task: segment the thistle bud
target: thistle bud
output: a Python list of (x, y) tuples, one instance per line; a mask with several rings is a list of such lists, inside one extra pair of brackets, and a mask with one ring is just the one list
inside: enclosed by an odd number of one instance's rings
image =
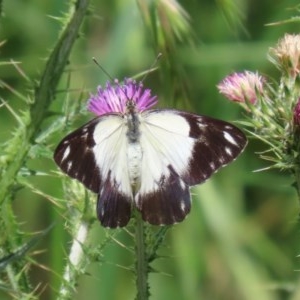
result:
[(285, 34), (283, 38), (279, 40), (275, 48), (270, 48), (269, 54), (271, 58), (276, 64), (278, 68), (286, 73), (291, 76), (295, 77), (299, 74), (300, 68), (300, 34)]
[(230, 100), (235, 102), (246, 103), (248, 102), (254, 105), (257, 101), (257, 93), (263, 93), (263, 87), (264, 79), (258, 73), (254, 73), (249, 71), (245, 71), (241, 73), (234, 73), (228, 76), (221, 82), (217, 86), (220, 93)]
[(293, 115), (293, 121), (294, 125), (299, 126), (300, 126), (300, 98), (299, 98), (294, 108)]

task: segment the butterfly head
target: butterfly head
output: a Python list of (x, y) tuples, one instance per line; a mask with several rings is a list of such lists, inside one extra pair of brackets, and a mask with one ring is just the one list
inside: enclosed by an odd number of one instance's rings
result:
[(126, 113), (136, 112), (137, 104), (136, 100), (132, 99), (128, 99), (126, 102)]
[(150, 108), (157, 103), (157, 97), (152, 95), (150, 89), (144, 89), (142, 82), (137, 82), (129, 78), (130, 79), (125, 79), (123, 83), (120, 83), (116, 80), (113, 85), (109, 81), (106, 85), (106, 88), (98, 87), (97, 94), (91, 95), (88, 104), (88, 109), (95, 114), (99, 116), (110, 113), (119, 113), (124, 114), (130, 110), (136, 110), (140, 112)]

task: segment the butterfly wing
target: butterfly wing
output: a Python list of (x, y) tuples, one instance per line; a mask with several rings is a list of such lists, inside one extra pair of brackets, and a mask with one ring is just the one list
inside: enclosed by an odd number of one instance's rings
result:
[(132, 194), (128, 176), (126, 160), (126, 153), (127, 141), (123, 119), (119, 114), (108, 114), (94, 119), (65, 137), (60, 143), (54, 153), (54, 159), (60, 168), (71, 177), (80, 181), (89, 189), (98, 194), (97, 209), (97, 214), (103, 226), (112, 228), (126, 225), (130, 219), (132, 198)]
[(191, 205), (190, 201), (189, 186), (203, 182), (221, 167), (227, 164), (236, 158), (244, 148), (247, 142), (245, 135), (236, 127), (226, 122), (207, 117), (174, 110), (151, 110), (145, 112), (142, 116), (141, 127), (141, 136), (140, 140), (143, 151), (141, 187), (135, 198), (136, 207), (141, 211), (144, 220), (154, 225), (171, 224), (182, 221), (189, 212)]
[(56, 163), (61, 169), (64, 172), (71, 177), (76, 179), (83, 183), (86, 187), (96, 193), (98, 193), (101, 182), (101, 174), (99, 168), (95, 163), (94, 148), (96, 144), (93, 135), (96, 126), (99, 122), (99, 118), (96, 118), (76, 130), (65, 137), (58, 145), (54, 153), (54, 159)]

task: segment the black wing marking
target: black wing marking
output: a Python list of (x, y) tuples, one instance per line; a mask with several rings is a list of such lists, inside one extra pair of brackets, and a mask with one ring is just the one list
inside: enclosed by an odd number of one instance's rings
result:
[(93, 135), (95, 127), (101, 120), (101, 118), (96, 118), (66, 136), (58, 145), (54, 153), (54, 159), (56, 163), (61, 169), (64, 172), (71, 177), (76, 179), (83, 183), (86, 187), (96, 193), (99, 193), (99, 190), (101, 182), (101, 176), (100, 171), (96, 163), (93, 148), (95, 145)]
[(189, 185), (195, 185), (203, 182), (222, 167), (225, 166), (237, 158), (237, 157), (244, 149), (247, 143), (247, 139), (244, 133), (238, 128), (230, 123), (205, 116), (200, 116), (183, 112), (178, 113), (186, 119), (190, 126), (190, 131), (189, 136), (195, 140), (194, 148), (189, 162), (187, 171), (183, 175), (184, 181)]

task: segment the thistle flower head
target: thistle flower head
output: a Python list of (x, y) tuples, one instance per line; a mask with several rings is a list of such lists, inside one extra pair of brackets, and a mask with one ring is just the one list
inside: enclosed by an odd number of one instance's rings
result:
[(293, 76), (297, 76), (300, 70), (300, 34), (285, 34), (283, 38), (279, 40), (275, 48), (270, 48), (269, 54), (275, 61), (279, 68), (285, 71), (289, 74)]
[(294, 125), (299, 126), (300, 126), (300, 98), (299, 98), (294, 108), (293, 113), (293, 121)]
[(141, 112), (151, 107), (157, 103), (157, 96), (151, 96), (151, 89), (143, 89), (143, 85), (141, 82), (137, 83), (137, 82), (131, 79), (125, 79), (123, 84), (119, 84), (117, 80), (115, 81), (115, 85), (111, 85), (110, 81), (106, 85), (106, 89), (99, 86), (95, 95), (91, 94), (88, 103), (88, 110), (97, 115), (98, 116), (109, 113), (125, 113), (126, 109), (126, 104), (129, 99), (135, 102), (137, 110)]
[(254, 73), (249, 71), (245, 71), (241, 73), (234, 73), (228, 76), (217, 85), (218, 90), (222, 94), (227, 98), (232, 101), (244, 103), (249, 102), (253, 104), (257, 103), (257, 93), (263, 93), (263, 85), (264, 81), (263, 77), (258, 74), (259, 73)]

